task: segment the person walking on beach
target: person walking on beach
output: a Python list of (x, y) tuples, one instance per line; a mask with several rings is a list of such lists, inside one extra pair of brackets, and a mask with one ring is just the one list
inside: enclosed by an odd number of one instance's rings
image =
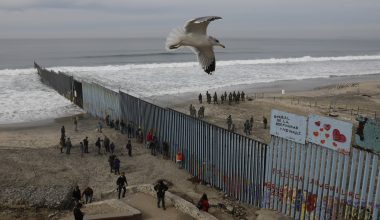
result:
[(268, 128), (267, 127), (267, 124), (268, 122), (266, 117), (264, 115), (263, 117), (263, 121), (264, 129)]
[(86, 153), (89, 153), (88, 148), (88, 143), (89, 145), (88, 139), (87, 135), (85, 139), (83, 139), (84, 148), (84, 152)]
[(66, 137), (65, 134), (65, 128), (63, 125), (61, 128), (61, 139)]
[(66, 143), (66, 154), (70, 154), (70, 152), (72, 145), (70, 138), (68, 136)]
[(115, 159), (113, 161), (113, 167), (115, 172), (115, 176), (116, 174), (120, 174), (120, 170), (119, 172), (120, 166), (120, 159), (119, 161), (118, 157), (115, 156)]
[(77, 220), (83, 220), (85, 213), (84, 213), (79, 209), (83, 206), (82, 205), (81, 203), (77, 203), (75, 206), (75, 208), (73, 210), (74, 219)]
[(113, 173), (114, 167), (114, 161), (116, 156), (113, 154), (111, 154), (108, 159), (109, 164), (110, 168), (110, 172)]
[(160, 208), (160, 203), (162, 203), (163, 210), (166, 210), (165, 203), (165, 193), (168, 189), (168, 186), (162, 181), (164, 180), (160, 180), (154, 187), (154, 189), (157, 193), (157, 207)]
[(95, 145), (98, 149), (98, 154), (101, 154), (100, 149), (101, 151), (101, 141), (99, 136), (95, 144)]
[(200, 105), (201, 103), (202, 105), (202, 94), (200, 93), (198, 97)]
[(123, 191), (123, 192), (122, 196), (124, 199), (126, 191), (126, 186), (128, 186), (127, 180), (125, 176), (125, 174), (123, 171), (120, 176), (118, 178), (116, 182), (117, 186), (118, 194), (118, 199), (120, 199), (122, 189)]
[(85, 199), (85, 204), (90, 203), (92, 202), (93, 196), (93, 189), (89, 187), (87, 187), (82, 193), (82, 200), (84, 195)]
[(131, 158), (132, 156), (132, 147), (131, 140), (128, 140), (128, 142), (126, 146), (127, 152), (128, 150), (128, 154)]
[(74, 122), (73, 120), (74, 126), (75, 131), (78, 131), (77, 127), (78, 125), (77, 117), (74, 117)]
[(217, 94), (215, 91), (213, 98), (213, 104), (218, 104), (218, 99)]

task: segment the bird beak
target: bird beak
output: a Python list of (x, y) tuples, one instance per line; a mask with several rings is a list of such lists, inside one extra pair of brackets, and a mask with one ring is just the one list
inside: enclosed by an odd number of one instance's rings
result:
[(223, 49), (224, 48), (226, 47), (222, 44), (219, 44), (219, 47), (220, 45)]

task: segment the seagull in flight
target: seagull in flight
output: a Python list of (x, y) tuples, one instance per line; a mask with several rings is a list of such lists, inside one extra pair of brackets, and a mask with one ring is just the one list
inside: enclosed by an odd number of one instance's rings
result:
[(225, 48), (225, 46), (219, 42), (219, 40), (211, 36), (207, 36), (207, 30), (208, 24), (212, 21), (217, 20), (223, 18), (216, 16), (208, 16), (204, 17), (201, 17), (188, 21), (184, 27), (177, 28), (172, 30), (168, 36), (166, 40), (166, 50), (174, 50), (179, 48), (183, 46), (189, 47), (197, 56), (199, 63), (205, 72), (211, 75), (215, 70), (215, 57), (213, 49), (213, 46), (219, 46)]

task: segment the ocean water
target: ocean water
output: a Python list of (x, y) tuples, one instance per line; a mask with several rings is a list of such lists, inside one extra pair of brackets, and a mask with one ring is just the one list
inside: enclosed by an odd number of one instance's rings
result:
[(196, 61), (195, 55), (187, 48), (171, 52), (165, 51), (164, 46), (165, 39), (156, 39), (20, 39), (0, 39), (0, 124), (30, 121), (71, 115), (82, 111), (54, 91), (41, 83), (38, 76), (32, 66), (34, 61), (45, 67), (55, 70), (63, 71), (79, 79), (97, 82), (115, 89), (120, 89), (140, 97), (168, 94), (178, 94), (186, 92), (202, 92), (228, 86), (289, 79), (305, 79), (309, 78), (380, 73), (380, 40), (327, 40), (305, 39), (218, 39), (226, 45), (226, 49), (216, 48), (216, 71), (212, 76), (205, 74)]

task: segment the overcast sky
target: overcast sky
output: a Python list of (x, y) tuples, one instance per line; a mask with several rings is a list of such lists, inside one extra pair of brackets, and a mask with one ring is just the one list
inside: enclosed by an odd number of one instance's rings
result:
[(303, 38), (380, 38), (380, 0), (374, 0), (183, 0), (45, 0), (0, 0), (0, 38), (58, 38), (117, 37), (121, 38), (134, 37), (165, 37), (172, 28), (183, 25), (187, 20), (197, 17), (209, 15), (217, 15), (223, 17), (223, 20), (214, 21), (210, 26), (209, 33), (219, 37), (270, 37)]

